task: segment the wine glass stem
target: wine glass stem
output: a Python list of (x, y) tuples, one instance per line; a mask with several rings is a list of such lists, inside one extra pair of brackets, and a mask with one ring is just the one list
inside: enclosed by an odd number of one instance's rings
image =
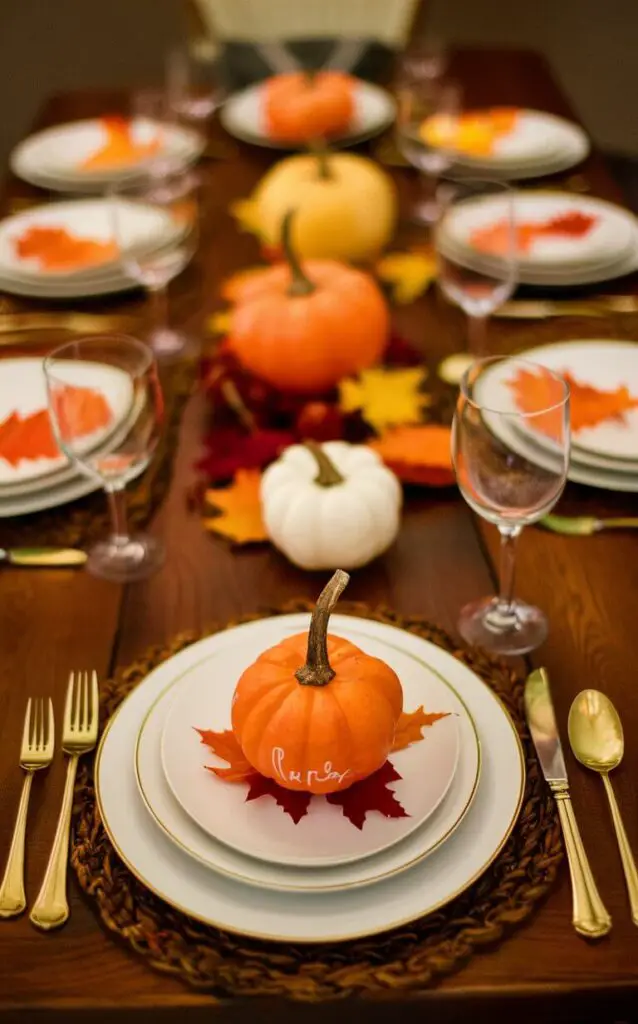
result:
[(498, 599), (492, 617), (498, 620), (497, 624), (500, 629), (515, 625), (517, 621), (513, 601), (515, 578), (515, 567), (516, 545), (518, 537), (521, 531), (521, 527), (499, 527), (500, 539), (500, 585)]
[(468, 349), (469, 353), (476, 358), (481, 358), (487, 355), (487, 318), (483, 316), (470, 316), (467, 317)]
[(129, 536), (127, 523), (126, 502), (126, 493), (124, 487), (117, 487), (109, 486), (106, 491), (111, 518), (112, 532), (112, 540), (118, 546), (123, 546), (127, 544), (129, 540)]
[(158, 287), (150, 289), (149, 294), (153, 324), (156, 330), (160, 332), (167, 326), (168, 320), (168, 289), (166, 283)]

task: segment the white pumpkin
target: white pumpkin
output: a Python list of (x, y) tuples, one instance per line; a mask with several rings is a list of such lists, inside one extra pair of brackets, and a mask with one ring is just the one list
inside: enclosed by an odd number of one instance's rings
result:
[(289, 447), (263, 474), (261, 485), (261, 506), (266, 529), (273, 544), (295, 564), (309, 570), (342, 568), (352, 569), (365, 565), (387, 549), (398, 533), (402, 500), (401, 486), (393, 473), (383, 465), (377, 454), (365, 446), (334, 441), (320, 445), (314, 442)]

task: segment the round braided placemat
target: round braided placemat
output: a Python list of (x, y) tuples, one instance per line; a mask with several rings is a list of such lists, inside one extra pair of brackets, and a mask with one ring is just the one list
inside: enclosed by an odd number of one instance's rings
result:
[[(345, 602), (338, 610), (398, 626), (449, 650), (484, 679), (505, 702), (523, 742), (527, 769), (526, 792), (520, 817), (504, 850), (479, 881), (446, 907), (400, 930), (355, 942), (332, 945), (298, 946), (254, 941), (204, 926), (164, 903), (141, 884), (118, 859), (102, 827), (97, 810), (91, 764), (84, 764), (77, 781), (71, 861), (83, 890), (95, 901), (102, 921), (159, 970), (170, 973), (219, 996), (276, 995), (315, 1001), (357, 994), (376, 995), (392, 990), (413, 991), (432, 985), (437, 978), (461, 967), (476, 951), (501, 941), (511, 928), (526, 921), (554, 881), (563, 852), (554, 801), (539, 772), (526, 727), (522, 707), (522, 682), (508, 667), (477, 651), (460, 650), (442, 630), (424, 621)], [(154, 648), (102, 687), (102, 718), (106, 722), (123, 699), (155, 666), (202, 636), (184, 633), (167, 646)], [(311, 604), (299, 603), (243, 618), (242, 622), (291, 611), (310, 610)]]

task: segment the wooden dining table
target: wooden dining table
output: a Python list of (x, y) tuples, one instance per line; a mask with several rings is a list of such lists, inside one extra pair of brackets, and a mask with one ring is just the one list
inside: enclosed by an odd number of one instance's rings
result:
[[(71, 919), (61, 931), (43, 935), (32, 928), (27, 915), (0, 923), (0, 1021), (175, 1022), (345, 1021), (365, 1016), (366, 1021), (503, 1019), (532, 1020), (631, 1020), (638, 1012), (638, 930), (631, 920), (619, 857), (600, 779), (580, 768), (566, 748), (575, 809), (596, 878), (613, 919), (613, 933), (595, 944), (578, 937), (571, 924), (571, 891), (566, 863), (553, 890), (527, 923), (495, 947), (480, 951), (460, 970), (419, 995), (391, 995), (370, 1003), (301, 1004), (279, 1000), (217, 1001), (209, 994), (156, 971), (102, 928), (94, 906), (70, 876)], [(199, 629), (296, 598), (316, 597), (318, 576), (299, 571), (267, 545), (236, 549), (206, 533), (186, 501), (208, 411), (203, 395), (194, 393), (184, 412), (171, 487), (151, 526), (167, 548), (166, 565), (150, 580), (122, 587), (74, 570), (0, 569), (0, 867), (5, 862), (21, 785), (17, 759), (26, 695), (52, 695), (59, 718), (69, 670), (91, 666), (104, 678), (182, 630)], [(523, 532), (518, 551), (517, 594), (545, 610), (550, 624), (549, 640), (518, 667), (547, 666), (564, 741), (569, 704), (582, 687), (598, 687), (611, 697), (623, 718), (627, 754), (614, 779), (629, 838), (638, 853), (638, 600), (638, 533), (620, 532), (585, 538), (557, 536), (531, 526)], [(385, 556), (353, 576), (348, 597), (428, 619), (455, 635), (459, 609), (467, 602), (495, 591), (499, 542), (494, 529), (475, 517), (455, 490), (422, 490), (410, 492), (397, 542)], [(206, 211), (196, 271), (173, 285), (173, 315), (203, 332), (207, 314), (219, 307), (219, 279), (259, 258), (256, 239), (239, 231), (228, 211), (229, 201), (247, 194), (277, 154), (231, 141), (214, 125), (212, 138), (224, 146), (205, 168)], [(467, 103), (527, 106), (575, 118), (543, 58), (529, 51), (468, 50), (454, 53), (450, 74), (462, 83)], [(464, 317), (432, 292), (394, 312), (394, 330), (420, 348), (432, 373), (442, 356), (464, 348)], [(638, 316), (609, 319), (557, 319), (535, 322), (492, 321), (488, 341), (493, 352), (514, 352), (533, 344), (567, 338), (638, 337)], [(26, 883), (30, 898), (37, 892), (53, 837), (65, 776), (62, 756), (34, 788), (29, 820)], [(37, 126), (125, 109), (125, 95), (104, 91), (55, 95), (46, 105)], [(587, 515), (635, 513), (636, 498), (569, 484), (559, 510)], [(548, 183), (623, 202), (602, 156), (594, 150), (584, 165)], [(82, 302), (81, 309), (143, 315), (144, 299), (139, 296)], [(15, 209), (40, 193), (11, 177), (5, 192), (5, 210)], [(45, 337), (25, 335), (0, 349), (11, 354), (55, 341), (55, 331)], [(393, 172), (405, 202), (416, 186), (413, 173), (401, 170)], [(6, 298), (2, 307), (28, 310), (45, 305)], [(636, 292), (634, 278), (598, 290)]]

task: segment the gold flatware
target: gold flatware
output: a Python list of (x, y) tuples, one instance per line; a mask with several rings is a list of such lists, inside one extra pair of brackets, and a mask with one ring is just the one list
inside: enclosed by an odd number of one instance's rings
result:
[(31, 911), (30, 920), (37, 928), (49, 930), (62, 926), (69, 916), (69, 908), (66, 893), (66, 881), (69, 846), (69, 831), (75, 779), (79, 757), (93, 749), (97, 741), (99, 712), (98, 686), (96, 673), (81, 672), (75, 673), (71, 672), (66, 695), (62, 735), (62, 749), (68, 756), (66, 781), (61, 809), (51, 852), (40, 891)]
[(638, 872), (609, 775), (621, 762), (624, 752), (624, 738), (621, 720), (612, 702), (605, 694), (593, 689), (586, 689), (577, 695), (572, 704), (569, 715), (568, 728), (571, 747), (577, 759), (586, 767), (600, 774), (606, 791), (623, 867), (633, 923), (638, 925)]
[(577, 933), (587, 938), (597, 938), (605, 935), (611, 930), (612, 920), (603, 903), (594, 880), (571, 803), (568, 779), (550, 691), (548, 676), (544, 668), (532, 672), (527, 679), (524, 696), (527, 721), (544, 776), (555, 798), (564, 837), (572, 885), (573, 907), (573, 924)]
[(512, 300), (505, 303), (494, 312), (492, 316), (508, 319), (542, 319), (565, 316), (598, 317), (616, 313), (623, 314), (638, 312), (638, 296), (602, 296), (598, 298), (582, 300)]
[(69, 567), (85, 565), (88, 557), (87, 553), (79, 549), (52, 547), (25, 547), (6, 549), (0, 548), (0, 562), (5, 561), (14, 566), (33, 567)]
[(44, 330), (66, 330), (82, 332), (101, 331), (118, 327), (130, 327), (140, 320), (130, 315), (53, 312), (29, 312), (25, 313), (0, 313), (0, 334), (13, 334)]
[(602, 519), (590, 516), (582, 516), (572, 517), (549, 514), (540, 520), (540, 525), (549, 530), (563, 535), (588, 536), (609, 529), (638, 528), (638, 517), (621, 517)]
[(25, 773), (19, 805), (5, 871), (0, 887), (0, 917), (7, 918), (20, 914), (27, 906), (24, 886), (24, 857), (27, 814), (33, 776), (36, 771), (48, 767), (52, 762), (54, 751), (54, 720), (52, 703), (50, 698), (45, 706), (45, 700), (29, 698), (26, 709), (19, 761), (20, 766)]

